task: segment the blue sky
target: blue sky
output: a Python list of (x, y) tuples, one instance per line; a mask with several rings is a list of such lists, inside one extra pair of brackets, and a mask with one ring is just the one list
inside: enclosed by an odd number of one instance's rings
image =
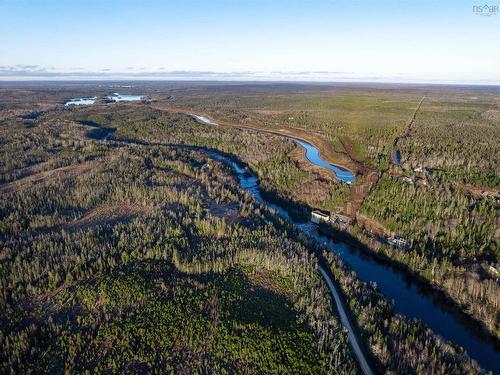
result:
[(484, 17), (473, 13), (473, 6), (483, 2), (453, 0), (447, 1), (276, 0), (184, 0), (180, 1), (80, 0), (0, 0), (0, 79), (52, 78), (128, 78), (330, 80), (487, 83), (500, 83), (500, 14)]

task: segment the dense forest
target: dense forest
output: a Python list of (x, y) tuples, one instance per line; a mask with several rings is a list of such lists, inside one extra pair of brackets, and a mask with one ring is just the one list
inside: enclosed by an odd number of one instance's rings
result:
[[(284, 232), (264, 221), (265, 213), (237, 189), (230, 176), (217, 163), (212, 170), (201, 169), (208, 162), (207, 155), (177, 148), (105, 145), (97, 142), (81, 141), (96, 149), (91, 161), (95, 167), (84, 173), (47, 175), (36, 185), (17, 184), (2, 196), (2, 367), (16, 372), (103, 371), (144, 371), (156, 367), (168, 371), (265, 372), (309, 373), (356, 372), (345, 336), (333, 314), (327, 289), (316, 270), (315, 260), (301, 244), (289, 240)], [(234, 220), (224, 216), (235, 209)]]
[[(375, 234), (381, 237), (402, 236), (414, 245), (410, 251), (402, 252), (380, 243), (369, 249), (381, 252), (389, 259), (405, 266), (444, 292), (466, 312), (484, 325), (486, 330), (499, 338), (500, 328), (498, 270), (500, 227), (498, 218), (500, 149), (497, 140), (500, 136), (500, 110), (496, 90), (448, 89), (383, 90), (347, 89), (341, 86), (328, 91), (291, 90), (285, 94), (281, 91), (259, 90), (242, 93), (234, 88), (223, 88), (213, 96), (208, 89), (195, 88), (183, 93), (172, 90), (171, 104), (200, 109), (216, 118), (237, 123), (255, 123), (267, 128), (306, 129), (332, 144), (339, 157), (348, 152), (382, 177), (368, 193), (357, 214), (362, 216), (363, 221), (349, 231), (368, 244)], [(285, 192), (296, 202), (333, 212), (345, 208), (347, 202), (355, 202), (355, 196), (343, 187), (334, 191), (337, 198), (332, 200), (307, 198), (328, 195), (309, 182), (301, 187), (304, 194), (276, 184), (274, 190)], [(394, 150), (400, 155), (400, 165), (391, 165), (391, 155)], [(300, 169), (310, 174), (299, 162)], [(407, 127), (414, 113), (416, 118)], [(358, 176), (359, 185), (365, 176)], [(373, 224), (365, 227), (366, 220)], [(496, 269), (492, 275), (489, 267)], [(288, 160), (295, 160), (290, 153)]]
[[(312, 206), (333, 211), (346, 203), (351, 189), (330, 175), (307, 165), (294, 144), (274, 135), (199, 125), (186, 115), (156, 110), (142, 104), (67, 108), (59, 105), (25, 119), (19, 115), (34, 113), (30, 104), (10, 103), (0, 116), (1, 166), (0, 176), (1, 318), (2, 372), (26, 373), (147, 372), (156, 367), (168, 372), (271, 373), (359, 373), (327, 287), (318, 271), (318, 263), (327, 260), (365, 343), (374, 366), (380, 373), (480, 373), (478, 366), (459, 348), (445, 342), (419, 321), (409, 321), (393, 312), (392, 306), (372, 285), (361, 282), (337, 257), (310, 241), (291, 226), (254, 201), (250, 195), (239, 188), (230, 168), (209, 156), (212, 148), (236, 156), (258, 174), (262, 190), (276, 201), (286, 205), (293, 215), (306, 221)], [(499, 255), (493, 235), (495, 206), (466, 195), (445, 195), (402, 184), (396, 175), (384, 177), (361, 209), (387, 227), (415, 239), (416, 249), (408, 254), (383, 249), (400, 262), (416, 266), (415, 259), (427, 259), (435, 283), (459, 283), (462, 276), (450, 277), (456, 266), (449, 259)], [(480, 281), (480, 291), (468, 280), (461, 281), (472, 291), (450, 294), (466, 304), (475, 299), (482, 301), (478, 316), (494, 325), (498, 309), (497, 286), (488, 279)], [(415, 213), (422, 209), (419, 200), (434, 208), (442, 204), (442, 230), (414, 232)], [(473, 227), (457, 225), (449, 233), (446, 220), (458, 214), (472, 217)], [(390, 205), (385, 212), (378, 209), (388, 195), (400, 194), (399, 202), (407, 202), (408, 206)], [(422, 221), (437, 219), (429, 209)], [(477, 206), (473, 211), (461, 211), (464, 204)], [(474, 247), (477, 253), (466, 252), (466, 246)], [(429, 267), (420, 268), (426, 276)]]

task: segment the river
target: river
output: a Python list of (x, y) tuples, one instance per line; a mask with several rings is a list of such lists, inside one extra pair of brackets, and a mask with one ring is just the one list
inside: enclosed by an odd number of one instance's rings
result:
[[(309, 143), (299, 139), (288, 136), (283, 136), (295, 142), (298, 145), (305, 149), (306, 153), (306, 158), (313, 164), (327, 169), (335, 173), (336, 177), (341, 181), (345, 183), (350, 184), (354, 182), (355, 178), (354, 174), (350, 171), (346, 169), (338, 167), (327, 162), (321, 158), (320, 153), (318, 148)], [(218, 125), (218, 123), (202, 115), (190, 113), (191, 116), (201, 122), (210, 125)]]
[(345, 183), (350, 184), (355, 181), (355, 177), (351, 171), (335, 166), (327, 162), (320, 157), (319, 149), (316, 147), (304, 141), (289, 137), (286, 137), (292, 140), (297, 144), (304, 148), (306, 152), (306, 158), (313, 164), (327, 169), (334, 172), (337, 178), (341, 181)]
[[(258, 178), (247, 170), (248, 169), (240, 165), (234, 161), (216, 152), (212, 151), (208, 153), (214, 158), (231, 166), (238, 176), (240, 187), (252, 194), (256, 201), (273, 209), (278, 214), (293, 224), (307, 234), (310, 232), (308, 225), (300, 224), (293, 221), (285, 210), (278, 206), (264, 199), (260, 191)], [(358, 362), (362, 370), (364, 375), (374, 375), (361, 348), (361, 345), (349, 321), (347, 312), (344, 305), (341, 300), (339, 292), (325, 270), (319, 265), (320, 273), (325, 280), (331, 293), (339, 314), (343, 326), (346, 330), (351, 347)]]
[[(302, 224), (293, 221), (285, 210), (263, 199), (260, 191), (258, 178), (254, 174), (249, 174), (245, 168), (231, 160), (231, 165), (238, 175), (241, 187), (251, 193), (257, 201), (268, 205), (284, 218), (291, 221), (305, 233), (337, 254), (349, 267), (355, 271), (360, 279), (369, 282), (375, 282), (386, 298), (393, 301), (395, 311), (410, 319), (415, 318), (421, 320), (435, 332), (444, 338), (465, 349), (471, 358), (475, 359), (485, 370), (490, 370), (495, 374), (500, 374), (500, 349), (497, 344), (480, 334), (477, 329), (449, 304), (441, 299), (437, 294), (423, 287), (404, 272), (357, 249), (344, 243), (338, 243), (317, 232), (315, 227), (311, 224)], [(218, 124), (208, 118), (209, 122), (204, 121), (205, 117), (192, 114), (196, 119), (211, 125)], [(211, 155), (220, 160), (225, 158), (215, 153)], [(312, 145), (301, 141), (309, 148), (316, 148)], [(313, 157), (310, 161), (314, 164), (324, 167), (324, 165), (316, 164)], [(284, 136), (296, 142), (297, 140)], [(315, 152), (319, 158), (319, 151)]]

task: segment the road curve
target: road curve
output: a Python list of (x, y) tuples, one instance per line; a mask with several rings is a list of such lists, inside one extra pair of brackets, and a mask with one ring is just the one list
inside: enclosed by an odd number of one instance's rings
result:
[(323, 267), (319, 266), (319, 270), (321, 274), (325, 280), (334, 298), (337, 309), (338, 310), (342, 325), (347, 329), (348, 338), (355, 355), (362, 370), (365, 375), (373, 375), (373, 371), (371, 369), (358, 342), (357, 338), (349, 321), (346, 311), (342, 302), (339, 294), (335, 286), (327, 273)]

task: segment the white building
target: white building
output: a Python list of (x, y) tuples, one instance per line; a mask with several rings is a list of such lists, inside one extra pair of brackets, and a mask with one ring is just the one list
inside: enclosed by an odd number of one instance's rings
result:
[(330, 217), (328, 213), (323, 212), (319, 210), (313, 210), (311, 214), (311, 221), (314, 223), (318, 224), (322, 222), (328, 222), (330, 219)]

